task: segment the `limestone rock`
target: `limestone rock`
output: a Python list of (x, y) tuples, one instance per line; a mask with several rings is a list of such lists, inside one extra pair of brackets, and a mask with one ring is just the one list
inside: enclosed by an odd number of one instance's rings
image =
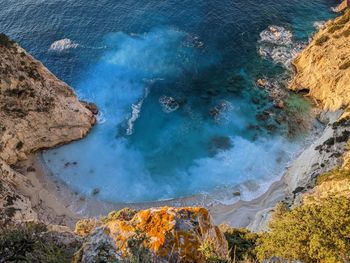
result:
[(79, 102), (72, 89), (66, 84), (58, 79), (46, 68), (15, 43), (10, 40), (4, 35), (0, 35), (0, 159), (2, 159), (8, 164), (13, 164), (18, 161), (26, 159), (29, 154), (40, 149), (47, 148), (66, 143), (75, 140), (80, 139), (85, 136), (95, 122), (95, 117), (89, 109)]
[[(139, 211), (131, 217), (125, 216), (108, 217), (101, 221), (98, 227), (94, 229), (87, 235), (86, 240), (91, 243), (91, 239), (99, 235), (104, 242), (110, 244), (107, 240), (106, 234), (112, 238), (119, 254), (125, 257), (135, 255), (134, 248), (146, 250), (149, 254), (157, 258), (158, 262), (205, 262), (204, 249), (210, 248), (211, 253), (220, 258), (227, 258), (228, 244), (218, 227), (214, 226), (211, 218), (207, 210), (203, 208), (184, 208), (162, 207)], [(76, 231), (85, 235), (87, 231), (80, 231)], [(110, 245), (112, 252), (114, 247)], [(86, 254), (82, 253), (82, 259)], [(87, 224), (90, 229), (91, 224)], [(87, 223), (86, 220), (83, 224)]]
[(0, 160), (0, 227), (8, 225), (10, 223), (28, 221), (34, 221), (38, 220), (38, 216), (36, 212), (32, 210), (32, 205), (29, 199), (22, 194), (16, 187), (16, 177), (20, 176), (13, 171), (10, 167)]
[(350, 60), (348, 55), (350, 51), (350, 9), (344, 15), (326, 23), (325, 27), (315, 35), (311, 43), (296, 59), (293, 64), (296, 70), (296, 75), (289, 88), (296, 91), (309, 90), (309, 95), (321, 104), (325, 110), (330, 110), (335, 111), (343, 107), (348, 107), (350, 100)]
[(110, 235), (109, 229), (102, 227), (97, 228), (86, 238), (82, 247), (75, 256), (74, 262), (90, 263), (101, 262), (112, 263), (119, 262), (119, 256), (117, 253), (117, 249), (113, 239)]

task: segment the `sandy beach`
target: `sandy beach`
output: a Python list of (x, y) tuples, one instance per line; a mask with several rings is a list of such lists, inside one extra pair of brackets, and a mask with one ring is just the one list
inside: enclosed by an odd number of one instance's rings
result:
[[(89, 217), (97, 217), (104, 216), (111, 211), (128, 207), (136, 209), (144, 209), (152, 207), (167, 206), (175, 206), (179, 207), (190, 206), (199, 206), (206, 207), (210, 212), (216, 224), (227, 224), (236, 227), (246, 227), (257, 232), (265, 229), (269, 218), (276, 204), (281, 201), (286, 200), (293, 197), (291, 191), (295, 189), (300, 181), (305, 185), (308, 178), (304, 178), (313, 168), (322, 156), (313, 149), (331, 135), (330, 131), (327, 127), (314, 143), (306, 148), (291, 164), (286, 170), (282, 178), (272, 184), (265, 193), (250, 201), (245, 201), (241, 200), (233, 204), (226, 205), (218, 202), (209, 195), (199, 195), (171, 200), (143, 203), (135, 203), (131, 204), (119, 203), (112, 203), (100, 201), (93, 197), (85, 197), (73, 191), (66, 185), (53, 176), (45, 165), (40, 153), (33, 155), (26, 161), (20, 163), (17, 170), (25, 176), (30, 182), (31, 187), (27, 188), (23, 191), (31, 200), (35, 209), (39, 211), (39, 217), (51, 223), (64, 224), (73, 227), (78, 219)], [(339, 113), (332, 118), (336, 119)]]

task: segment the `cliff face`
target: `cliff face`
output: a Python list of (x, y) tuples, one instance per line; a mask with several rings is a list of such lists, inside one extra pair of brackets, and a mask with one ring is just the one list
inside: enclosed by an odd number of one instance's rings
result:
[(295, 91), (308, 90), (311, 97), (318, 101), (325, 110), (335, 111), (341, 108), (348, 107), (350, 102), (350, 60), (349, 56), (350, 52), (350, 9), (344, 15), (331, 21), (327, 22), (324, 28), (314, 36), (312, 41), (308, 46), (298, 57), (293, 63), (296, 70), (296, 75), (291, 84), (290, 88)]
[(48, 148), (82, 138), (91, 128), (95, 121), (95, 117), (89, 104), (79, 102), (71, 88), (66, 84), (55, 77), (52, 73), (20, 47), (4, 35), (0, 34), (0, 223), (5, 224), (12, 222), (20, 222), (41, 219), (37, 212), (33, 209), (40, 200), (31, 200), (27, 197), (33, 189), (30, 180), (21, 174), (12, 170), (9, 166), (27, 158), (29, 154), (43, 148)]
[(0, 147), (0, 159), (4, 160), (7, 164), (13, 164), (18, 161), (26, 159), (29, 153), (36, 151), (40, 149), (47, 148), (79, 139), (85, 136), (95, 122), (95, 118), (92, 112), (79, 102), (71, 88), (66, 84), (58, 79), (39, 62), (32, 57), (16, 44), (8, 39), (5, 35), (0, 35)]
[[(344, 169), (349, 165), (350, 157), (348, 143), (350, 136), (350, 60), (349, 56), (350, 52), (350, 10), (347, 10), (343, 15), (326, 23), (324, 27), (313, 38), (310, 44), (301, 53), (294, 62), (296, 72), (295, 76), (290, 85), (290, 89), (297, 91), (308, 91), (308, 96), (314, 99), (318, 105), (322, 107), (325, 111), (329, 111), (328, 116), (328, 123), (322, 136), (296, 160), (286, 177), (289, 182), (290, 191), (305, 190), (314, 186), (318, 177), (323, 174), (337, 167)], [(340, 190), (338, 182), (333, 184), (330, 182), (322, 186), (318, 186), (315, 190), (316, 195), (320, 197), (322, 189), (328, 189), (333, 186)]]
[(11, 222), (35, 221), (38, 220), (38, 216), (36, 212), (32, 209), (32, 204), (30, 200), (25, 196), (16, 188), (18, 181), (22, 176), (14, 171), (7, 165), (2, 161), (0, 159), (0, 230), (2, 225), (6, 225)]

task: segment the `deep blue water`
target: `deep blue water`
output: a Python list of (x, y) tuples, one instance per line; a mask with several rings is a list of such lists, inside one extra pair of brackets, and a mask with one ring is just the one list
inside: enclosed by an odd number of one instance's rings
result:
[[(332, 0), (296, 1), (265, 0), (226, 0), (168, 1), (146, 0), (133, 1), (99, 0), (0, 0), (0, 30), (16, 40), (58, 76), (72, 86), (81, 98), (95, 102), (101, 110), (100, 122), (86, 139), (45, 153), (44, 158), (52, 172), (79, 193), (90, 195), (95, 192), (98, 198), (116, 202), (136, 202), (172, 198), (214, 191), (232, 193), (232, 189), (239, 186), (243, 193), (243, 198), (248, 198), (250, 194), (246, 189), (253, 181), (260, 185), (260, 189), (282, 172), (285, 166), (302, 146), (304, 141), (288, 136), (288, 123), (276, 124), (273, 119), (261, 123), (255, 116), (272, 106), (265, 94), (254, 86), (254, 81), (262, 76), (278, 79), (286, 70), (281, 66), (259, 57), (257, 47), (260, 32), (270, 25), (283, 26), (293, 32), (295, 41), (306, 41), (314, 31), (314, 22), (326, 20), (333, 16), (330, 10), (338, 1)], [(80, 46), (61, 52), (49, 51), (53, 41), (69, 38)], [(174, 98), (174, 111), (168, 113), (159, 101), (169, 97)], [(292, 97), (291, 105), (297, 101), (298, 105), (307, 110), (308, 104), (299, 97)], [(215, 107), (222, 111), (218, 116), (212, 116)], [(252, 103), (252, 98), (259, 98), (259, 103)], [(259, 188), (250, 187), (251, 192), (256, 192)], [(230, 195), (223, 194), (222, 198), (230, 199)], [(275, 126), (274, 132), (267, 128)]]

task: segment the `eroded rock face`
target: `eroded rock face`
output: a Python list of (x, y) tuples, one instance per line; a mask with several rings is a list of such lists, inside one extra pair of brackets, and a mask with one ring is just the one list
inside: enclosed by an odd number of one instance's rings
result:
[(290, 86), (291, 89), (296, 91), (305, 90), (309, 90), (309, 95), (319, 101), (325, 110), (330, 110), (335, 111), (342, 107), (347, 107), (350, 102), (350, 60), (349, 56), (350, 48), (350, 9), (344, 15), (332, 21), (327, 22), (324, 28), (316, 34), (310, 44), (297, 58), (293, 63), (296, 70), (296, 75)]
[(82, 138), (91, 128), (95, 122), (95, 118), (92, 112), (86, 107), (79, 102), (72, 89), (66, 84), (58, 79), (47, 69), (39, 62), (32, 57), (23, 49), (3, 35), (0, 35), (0, 159), (2, 159), (8, 164), (13, 164), (18, 161), (26, 159), (29, 153), (40, 149), (47, 148)]
[[(91, 244), (92, 238), (96, 244), (96, 237), (101, 235), (101, 242), (107, 241), (106, 234), (113, 239), (117, 249), (115, 253), (123, 257), (135, 255), (135, 246), (138, 250), (141, 248), (147, 251), (147, 253), (164, 262), (206, 262), (205, 254), (203, 250), (207, 250), (219, 258), (227, 258), (228, 248), (227, 242), (218, 227), (214, 226), (207, 210), (203, 208), (183, 208), (164, 207), (160, 208), (153, 208), (137, 212), (120, 213), (112, 214), (98, 223), (85, 221), (78, 223), (79, 227), (76, 232), (81, 235), (86, 236), (87, 244)], [(87, 225), (86, 229), (81, 225)], [(93, 254), (90, 250), (88, 254)], [(81, 257), (84, 258), (84, 252)]]
[(17, 180), (20, 175), (13, 171), (10, 167), (0, 160), (0, 227), (5, 226), (10, 223), (16, 222), (31, 221), (37, 221), (38, 217), (37, 212), (33, 211), (31, 201), (26, 197), (16, 188), (16, 184)]

